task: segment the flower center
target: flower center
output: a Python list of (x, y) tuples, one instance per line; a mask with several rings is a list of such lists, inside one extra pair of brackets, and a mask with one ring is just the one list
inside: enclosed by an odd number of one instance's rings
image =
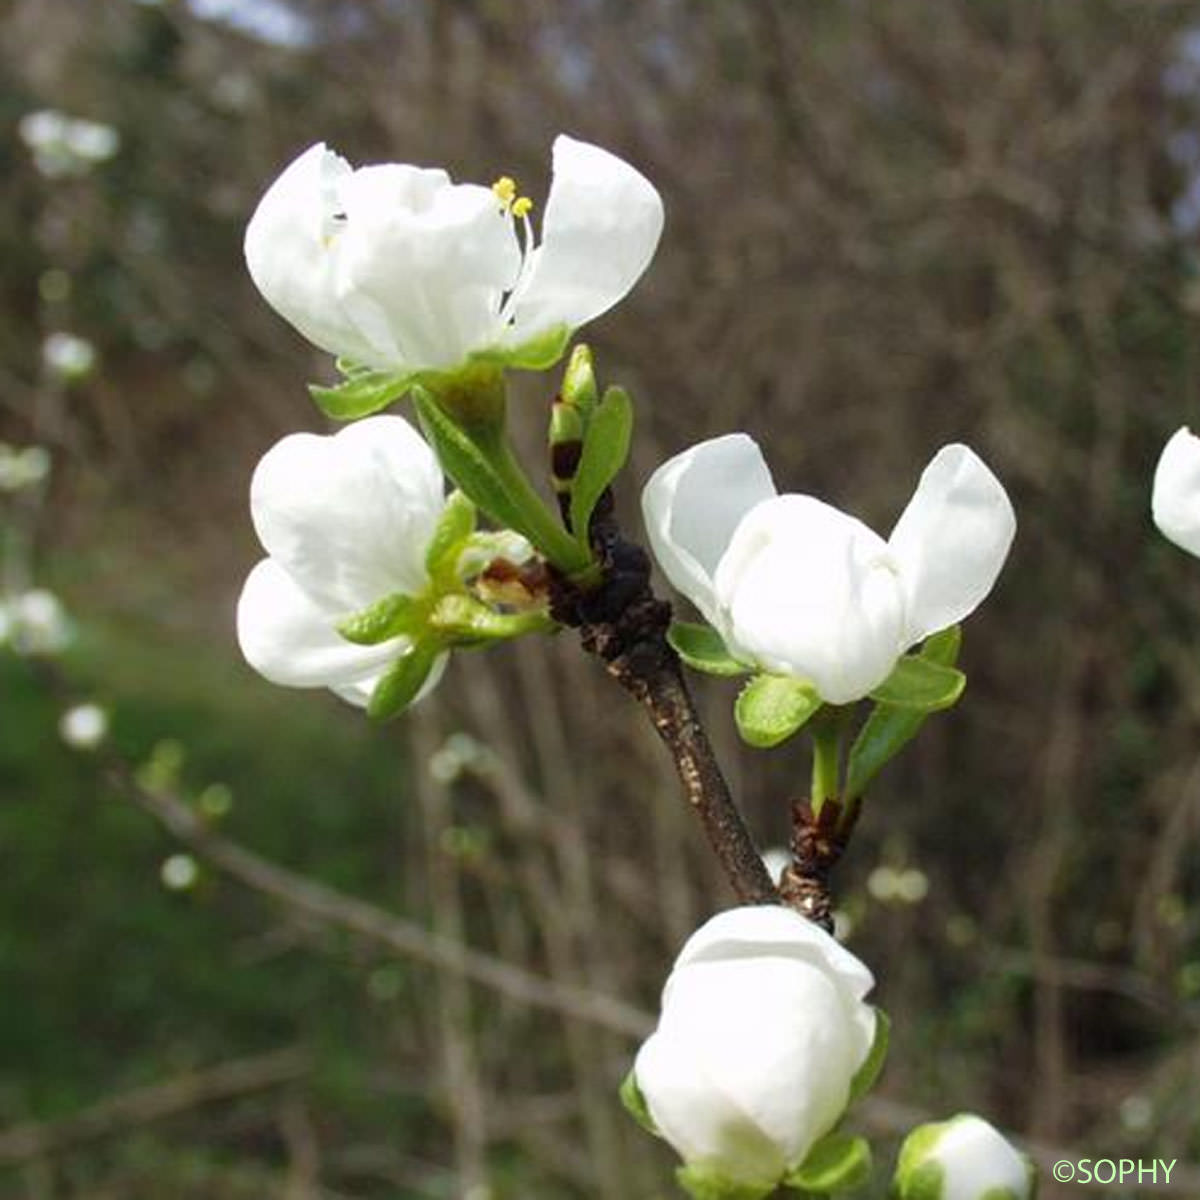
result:
[(510, 213), (517, 219), (523, 219), (527, 217), (533, 208), (533, 202), (529, 197), (519, 195), (517, 185), (514, 179), (508, 176), (501, 176), (492, 186), (492, 190), (501, 204), (502, 211)]

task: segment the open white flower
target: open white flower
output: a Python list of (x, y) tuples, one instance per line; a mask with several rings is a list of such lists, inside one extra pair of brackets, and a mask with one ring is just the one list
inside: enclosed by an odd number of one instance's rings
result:
[(826, 702), (842, 705), (863, 697), (887, 678), (906, 649), (967, 616), (989, 594), (1016, 533), (1014, 512), (1002, 485), (976, 455), (964, 445), (943, 446), (926, 468), (914, 494), (886, 542), (856, 518), (808, 495), (779, 495), (756, 443), (743, 433), (702, 442), (659, 466), (642, 493), (643, 512), (652, 549), (666, 575), (720, 633), (733, 656), (767, 671), (809, 679)]
[[(250, 665), (275, 684), (299, 687), (327, 686), (352, 703), (365, 706), (375, 685), (390, 665), (413, 649), (410, 638), (400, 636), (372, 646), (352, 644), (337, 632), (339, 622), (394, 594), (419, 595), (429, 585), (424, 556), (445, 505), (443, 475), (433, 452), (407, 422), (399, 416), (378, 416), (359, 421), (330, 436), (299, 433), (282, 438), (260, 461), (251, 483), (251, 510), (256, 533), (269, 556), (254, 567), (246, 581), (236, 610), (239, 645)], [(440, 676), (446, 657), (442, 655), (425, 685), (426, 692)]]
[(662, 201), (653, 186), (633, 167), (601, 148), (561, 135), (554, 141), (552, 181), (538, 245), (529, 219), (530, 204), (507, 178), (492, 187), (453, 183), (446, 171), (399, 164), (369, 165), (356, 170), (321, 143), (310, 148), (288, 166), (263, 197), (247, 228), (244, 251), (252, 278), (267, 301), (315, 345), (358, 364), (389, 372), (448, 371), (476, 354), (522, 366), (532, 347), (558, 337), (557, 356), (569, 332), (608, 310), (632, 288), (653, 256), (663, 225)]
[(961, 1114), (945, 1122), (921, 1125), (910, 1133), (901, 1148), (894, 1186), (897, 1200), (1030, 1200), (1034, 1193), (1035, 1178), (1032, 1163), (1009, 1143), (990, 1123), (972, 1114)]
[(765, 1194), (802, 1163), (815, 1143), (837, 1123), (849, 1103), (852, 1081), (869, 1056), (875, 1038), (877, 1014), (863, 999), (874, 983), (870, 970), (819, 927), (791, 910), (778, 906), (751, 906), (727, 911), (708, 921), (684, 945), (664, 989), (659, 1026), (638, 1053), (633, 1075), (654, 1126), (693, 1170)]
[(1159, 459), (1154, 478), (1152, 496), (1152, 513), (1155, 524), (1170, 541), (1193, 555), (1200, 556), (1200, 439), (1184, 425), (1169, 439)]

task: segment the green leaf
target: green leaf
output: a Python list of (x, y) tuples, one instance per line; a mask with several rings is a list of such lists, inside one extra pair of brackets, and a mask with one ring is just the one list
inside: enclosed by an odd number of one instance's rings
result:
[(376, 645), (403, 634), (410, 636), (421, 631), (424, 626), (425, 615), (419, 602), (410, 596), (398, 593), (386, 597), (363, 610), (341, 621), (337, 626), (338, 633), (347, 640), (358, 645)]
[(667, 632), (668, 641), (685, 663), (695, 670), (715, 675), (730, 677), (749, 673), (752, 669), (732, 657), (717, 631), (706, 625), (674, 621)]
[(788, 1186), (809, 1192), (824, 1194), (858, 1187), (869, 1179), (871, 1172), (871, 1153), (869, 1145), (864, 1138), (840, 1133), (832, 1133), (819, 1140), (814, 1146), (802, 1165), (787, 1175), (785, 1182)]
[(412, 650), (394, 663), (375, 686), (367, 706), (367, 715), (375, 720), (385, 720), (396, 715), (408, 706), (417, 696), (428, 677), (441, 651), (439, 647), (430, 643), (418, 643)]
[(965, 675), (957, 669), (942, 665), (919, 654), (902, 656), (889, 677), (871, 692), (872, 698), (882, 703), (901, 708), (913, 709), (927, 713), (950, 707), (959, 699), (965, 686)]
[(609, 387), (592, 413), (585, 433), (581, 456), (571, 487), (570, 525), (577, 538), (586, 543), (591, 515), (598, 500), (624, 464), (628, 456), (634, 420), (632, 400), (622, 388)]
[(740, 1183), (727, 1180), (710, 1169), (694, 1164), (687, 1164), (677, 1169), (676, 1178), (682, 1189), (694, 1200), (764, 1200), (775, 1191), (775, 1185), (757, 1185)]
[(554, 365), (562, 357), (570, 338), (571, 329), (563, 323), (545, 331), (514, 347), (495, 347), (473, 353), (470, 357), (471, 361), (497, 364), (515, 369), (534, 370), (545, 370)]
[(476, 508), (472, 501), (461, 491), (454, 491), (448, 499), (426, 551), (425, 564), (430, 576), (437, 576), (446, 571), (452, 571), (463, 542), (474, 532), (476, 524)]
[(741, 736), (748, 744), (761, 748), (770, 748), (784, 741), (804, 725), (821, 707), (822, 702), (812, 683), (794, 677), (759, 674), (744, 687), (735, 704), (735, 719)]
[(955, 625), (928, 637), (921, 646), (919, 653), (921, 657), (946, 667), (955, 667), (957, 663), (962, 641), (961, 626)]
[(886, 1059), (890, 1041), (890, 1019), (883, 1009), (875, 1007), (876, 1024), (873, 1042), (866, 1058), (852, 1079), (848, 1104), (852, 1104), (861, 1098), (873, 1087), (881, 1072)]
[(335, 420), (349, 420), (364, 417), (379, 411), (402, 396), (414, 384), (416, 377), (411, 373), (402, 373), (377, 371), (366, 368), (353, 368), (339, 360), (338, 367), (349, 374), (342, 383), (329, 387), (309, 384), (309, 392), (325, 415)]
[(414, 390), (414, 400), (419, 420), (426, 437), (433, 447), (445, 472), (452, 478), (464, 494), (500, 524), (528, 535), (526, 524), (503, 479), (477, 444), (445, 414), (431, 395), (422, 387)]
[(651, 1116), (645, 1099), (637, 1083), (634, 1071), (631, 1068), (619, 1088), (619, 1098), (629, 1114), (642, 1129), (654, 1136), (660, 1136)]

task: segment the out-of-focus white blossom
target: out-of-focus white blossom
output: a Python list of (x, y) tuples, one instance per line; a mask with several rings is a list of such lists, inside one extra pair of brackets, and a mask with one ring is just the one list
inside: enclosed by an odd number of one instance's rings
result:
[(6, 643), (19, 653), (33, 655), (50, 655), (62, 651), (69, 644), (72, 633), (71, 626), (61, 603), (55, 595), (46, 589), (31, 589), (0, 601), (0, 644)]
[(94, 344), (89, 340), (70, 333), (60, 331), (49, 334), (43, 342), (42, 355), (44, 365), (50, 373), (65, 382), (76, 382), (89, 376), (97, 363), (97, 354)]
[(1016, 1149), (988, 1122), (973, 1114), (961, 1114), (945, 1122), (922, 1125), (911, 1132), (901, 1147), (893, 1188), (896, 1200), (1032, 1200), (1035, 1189), (1035, 1173), (1031, 1161)]
[(198, 862), (189, 854), (179, 853), (170, 856), (163, 861), (160, 870), (160, 877), (164, 886), (170, 890), (181, 891), (191, 888), (196, 882), (199, 876)]
[(867, 880), (867, 890), (874, 899), (882, 903), (918, 904), (928, 895), (929, 883), (927, 875), (918, 868), (896, 868), (883, 864), (872, 871)]
[(979, 457), (963, 444), (943, 447), (928, 464), (913, 496), (886, 541), (853, 517), (809, 495), (778, 494), (757, 443), (742, 433), (700, 442), (657, 468), (643, 492), (642, 506), (652, 551), (669, 579), (717, 629), (733, 657), (762, 670), (808, 680), (827, 703), (844, 704), (862, 698), (887, 679), (903, 652), (926, 637), (956, 624), (983, 601), (999, 574), (1015, 533), (1015, 516), (1003, 487)]
[(634, 1080), (656, 1130), (675, 1148), (691, 1171), (762, 1197), (805, 1161), (814, 1144), (839, 1121), (850, 1099), (852, 1081), (867, 1060), (876, 1036), (877, 1013), (864, 999), (874, 983), (870, 971), (822, 929), (795, 912), (779, 906), (751, 906), (720, 913), (687, 941), (665, 986), (658, 1029), (642, 1047), (634, 1065)]
[(58, 726), (60, 735), (65, 743), (75, 749), (86, 750), (94, 749), (104, 740), (108, 729), (108, 717), (106, 711), (96, 703), (84, 703), (70, 708), (62, 714)]
[(599, 147), (559, 135), (553, 147), (553, 180), (546, 206), (540, 243), (536, 243), (529, 215), (532, 205), (506, 177), (493, 187), (453, 183), (445, 171), (392, 163), (356, 168), (319, 143), (292, 162), (265, 193), (246, 230), (245, 252), (250, 275), (268, 303), (315, 345), (360, 365), (397, 373), (454, 371), (478, 353), (520, 366), (529, 348), (553, 338), (560, 354), (569, 332), (607, 311), (631, 290), (653, 256), (663, 224), (662, 201), (653, 186), (633, 167)]
[(19, 122), (18, 132), (33, 155), (35, 165), (40, 172), (49, 178), (81, 176), (114, 156), (120, 147), (120, 135), (113, 126), (70, 116), (54, 109), (41, 109), (26, 114)]
[(0, 442), (0, 492), (17, 492), (37, 485), (43, 482), (49, 474), (51, 463), (50, 454), (45, 447), (38, 445), (17, 447)]
[(1157, 527), (1170, 541), (1191, 554), (1200, 556), (1200, 439), (1184, 425), (1169, 439), (1162, 452), (1156, 468), (1152, 490), (1152, 516)]

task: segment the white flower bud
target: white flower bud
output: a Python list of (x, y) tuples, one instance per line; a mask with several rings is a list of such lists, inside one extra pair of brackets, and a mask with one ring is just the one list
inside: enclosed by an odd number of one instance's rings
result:
[(1035, 1173), (1031, 1161), (1017, 1150), (988, 1122), (973, 1114), (961, 1114), (945, 1122), (922, 1125), (912, 1131), (902, 1145), (893, 1187), (897, 1200), (1031, 1200), (1035, 1193)]
[(852, 1081), (869, 1057), (876, 1037), (877, 1012), (862, 1000), (874, 983), (870, 970), (816, 925), (783, 906), (741, 907), (714, 917), (687, 941), (665, 986), (659, 1027), (638, 1052), (633, 1079), (656, 1130), (679, 1152), (691, 1176), (719, 1180), (730, 1194), (765, 1195), (802, 1164), (817, 1141), (833, 1128), (850, 1102)]

